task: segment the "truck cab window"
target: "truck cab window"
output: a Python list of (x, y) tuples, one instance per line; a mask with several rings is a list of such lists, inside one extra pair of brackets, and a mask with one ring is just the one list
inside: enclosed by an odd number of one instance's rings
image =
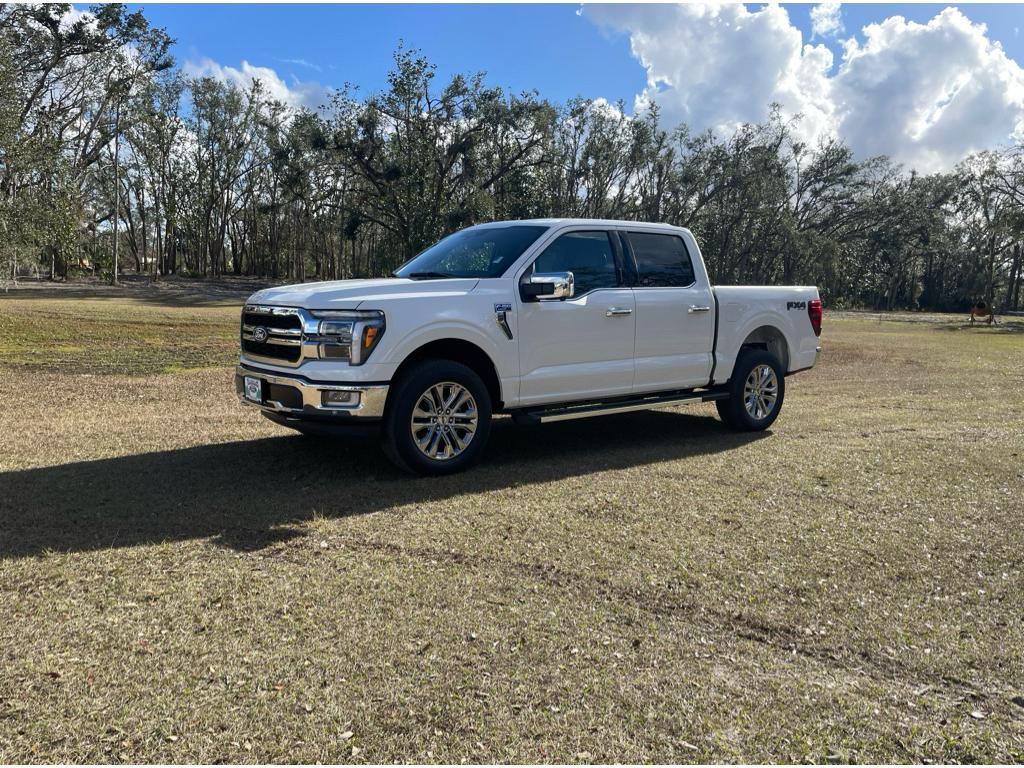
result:
[(504, 226), (480, 226), (467, 228), (450, 235), (422, 252), (393, 273), (394, 277), (407, 277), (415, 279), (423, 277), (436, 278), (499, 278), (549, 227), (541, 225), (525, 225), (513, 224)]
[(608, 234), (603, 231), (583, 231), (564, 234), (554, 241), (534, 262), (534, 271), (543, 273), (558, 272), (573, 272), (575, 285), (575, 295), (579, 296), (599, 288), (614, 288), (619, 286), (619, 282), (614, 255)]
[(694, 268), (685, 244), (681, 237), (669, 234), (662, 234), (630, 232), (628, 238), (636, 259), (638, 274), (637, 287), (684, 287), (692, 285), (695, 280)]

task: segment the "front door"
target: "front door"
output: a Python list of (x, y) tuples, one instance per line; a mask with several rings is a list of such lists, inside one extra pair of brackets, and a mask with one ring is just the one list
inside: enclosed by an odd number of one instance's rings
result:
[(541, 253), (526, 272), (573, 272), (575, 288), (574, 296), (560, 300), (519, 301), (518, 318), (521, 380), (520, 393), (522, 405), (569, 401), (629, 394), (633, 388), (634, 366), (635, 304), (633, 292), (624, 282), (622, 267), (608, 232), (601, 230), (580, 230), (563, 233)]

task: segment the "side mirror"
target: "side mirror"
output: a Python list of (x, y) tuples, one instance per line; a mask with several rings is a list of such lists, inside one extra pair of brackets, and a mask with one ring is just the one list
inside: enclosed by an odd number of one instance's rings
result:
[(563, 273), (531, 273), (524, 276), (520, 284), (520, 290), (523, 301), (562, 300), (574, 296), (574, 276), (572, 272)]

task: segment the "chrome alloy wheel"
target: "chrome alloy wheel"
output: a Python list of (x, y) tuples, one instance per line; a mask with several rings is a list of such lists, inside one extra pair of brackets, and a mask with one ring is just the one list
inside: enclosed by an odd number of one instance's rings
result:
[(431, 459), (444, 461), (457, 457), (468, 447), (476, 432), (478, 421), (478, 411), (476, 402), (469, 390), (462, 385), (454, 382), (441, 382), (433, 385), (420, 395), (413, 409), (410, 426), (414, 443), (423, 454)]
[(778, 398), (778, 381), (775, 371), (771, 366), (764, 364), (758, 364), (752, 369), (747, 378), (744, 387), (743, 399), (746, 410), (750, 417), (758, 421), (762, 420), (772, 413)]

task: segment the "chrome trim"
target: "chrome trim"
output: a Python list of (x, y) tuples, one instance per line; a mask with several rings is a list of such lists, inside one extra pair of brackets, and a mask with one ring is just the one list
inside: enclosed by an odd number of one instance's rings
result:
[[(349, 365), (357, 366), (363, 364), (386, 330), (386, 326), (382, 325), (374, 345), (364, 357), (363, 351), (356, 340), (362, 339), (364, 326), (370, 321), (371, 310), (311, 310), (295, 307), (282, 307), (247, 303), (242, 310), (243, 321), (245, 314), (276, 316), (298, 316), (301, 328), (295, 329), (279, 329), (242, 322), (240, 330), (240, 341), (256, 341), (253, 337), (256, 328), (264, 327), (268, 335), (266, 340), (260, 343), (299, 348), (298, 359), (293, 360), (256, 354), (242, 348), (240, 352), (242, 360), (289, 368), (297, 368), (307, 361), (324, 359), (347, 360)], [(350, 340), (343, 340), (336, 334), (321, 334), (322, 322), (344, 322), (344, 318), (349, 318), (351, 322)], [(348, 358), (326, 358), (321, 348), (326, 345), (349, 347)], [(377, 313), (383, 322), (384, 313)], [(365, 316), (366, 320), (360, 320), (357, 316)]]
[[(301, 346), (302, 342), (300, 338), (281, 338), (273, 335), (271, 329), (267, 329), (268, 335), (264, 341), (260, 342), (255, 339), (252, 332), (243, 331), (242, 336), (242, 340), (248, 340), (257, 341), (257, 343), (261, 343), (279, 346)], [(253, 353), (246, 352), (242, 354), (251, 355)], [(279, 360), (278, 358), (268, 358), (266, 359)], [(287, 363), (290, 361), (283, 361)]]
[(245, 305), (244, 310), (257, 314), (274, 315), (300, 315), (304, 312), (298, 308), (288, 307), (283, 307), (268, 305)]
[[(382, 418), (389, 389), (388, 384), (346, 384), (312, 383), (297, 377), (268, 373), (237, 364), (235, 372), (236, 377), (242, 377), (243, 385), (239, 398), (243, 404), (265, 410), (289, 415), (343, 413), (359, 418)], [(244, 398), (244, 380), (246, 376), (258, 378), (269, 383), (293, 387), (299, 391), (302, 397), (303, 405), (301, 409), (288, 408), (276, 401), (268, 401), (262, 404)], [(322, 406), (322, 395), (323, 391), (349, 391), (361, 393), (358, 406)]]
[(550, 413), (545, 413), (543, 405), (536, 408), (540, 411), (537, 416), (539, 423), (547, 423), (646, 410), (658, 410), (692, 402), (716, 400), (727, 398), (727, 393), (702, 391), (661, 397), (654, 395), (638, 400), (625, 402), (621, 404), (589, 404), (569, 405), (562, 408), (553, 407)]
[(606, 312), (606, 317), (611, 317), (628, 316), (633, 313), (633, 308), (626, 308), (610, 307)]
[(700, 306), (692, 305), (688, 308), (687, 312), (691, 314), (696, 313), (711, 312), (711, 306)]
[(537, 301), (554, 301), (567, 299), (575, 297), (575, 281), (573, 272), (567, 270), (566, 272), (546, 273), (534, 272), (528, 274), (523, 282), (533, 285), (552, 285), (552, 293), (540, 295), (533, 298)]
[[(272, 329), (276, 335), (298, 336), (301, 337), (302, 333), (301, 329)], [(242, 323), (242, 331), (252, 333), (258, 326), (251, 325)]]
[(513, 306), (509, 303), (502, 303), (498, 304), (494, 304), (496, 322), (508, 340), (513, 340), (513, 334), (508, 323), (507, 315), (511, 310)]
[[(305, 341), (306, 335), (316, 335), (319, 329), (319, 322), (306, 309), (254, 304), (248, 304), (243, 307), (242, 318), (247, 314), (274, 316), (298, 316), (300, 323), (300, 329), (275, 329), (264, 326), (268, 333), (267, 343), (279, 346), (299, 347), (299, 353), (296, 360), (288, 360), (283, 358), (260, 355), (242, 348), (240, 352), (242, 359), (281, 367), (296, 368), (309, 359), (318, 359), (318, 343)], [(240, 331), (240, 341), (251, 341), (253, 332), (257, 326), (243, 322)]]

